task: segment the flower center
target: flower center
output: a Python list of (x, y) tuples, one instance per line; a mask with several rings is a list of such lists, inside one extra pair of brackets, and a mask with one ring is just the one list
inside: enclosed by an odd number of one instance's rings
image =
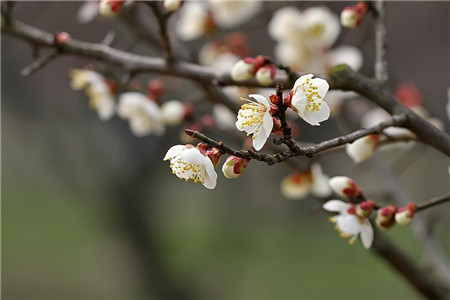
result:
[(193, 164), (187, 163), (187, 162), (180, 159), (173, 161), (172, 162), (173, 158), (169, 158), (170, 164), (171, 169), (172, 167), (172, 173), (174, 174), (181, 179), (185, 179), (185, 181), (192, 180), (196, 183), (201, 182), (202, 184), (206, 181), (205, 180), (202, 170), (202, 166), (197, 164)]
[(322, 104), (320, 101), (321, 99), (318, 92), (318, 87), (313, 85), (310, 79), (311, 78), (307, 78), (305, 82), (301, 85), (302, 90), (306, 97), (307, 101), (307, 105), (305, 109), (312, 112), (319, 111)]
[(243, 131), (245, 126), (253, 127), (256, 123), (257, 126), (254, 131), (252, 138), (255, 139), (261, 131), (264, 115), (267, 111), (267, 107), (264, 105), (257, 102), (253, 102), (248, 99), (243, 99), (250, 103), (243, 104), (239, 113), (239, 117), (243, 119), (243, 121), (241, 124), (241, 128)]

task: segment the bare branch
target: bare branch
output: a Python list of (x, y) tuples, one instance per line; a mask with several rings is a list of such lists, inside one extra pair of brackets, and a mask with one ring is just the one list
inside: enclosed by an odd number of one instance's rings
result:
[(426, 210), (427, 209), (434, 206), (442, 204), (448, 202), (450, 202), (450, 194), (447, 194), (442, 196), (433, 198), (431, 199), (427, 202), (417, 206), (418, 211)]
[(375, 56), (375, 78), (379, 80), (385, 84), (388, 82), (388, 73), (387, 50), (387, 40), (386, 7), (386, 2), (383, 0), (376, 0), (375, 7), (377, 12), (375, 32)]
[(26, 77), (30, 75), (34, 72), (48, 64), (50, 62), (58, 56), (58, 50), (54, 49), (51, 49), (50, 52), (40, 57), (31, 63), (31, 64), (20, 71), (21, 76), (22, 76)]

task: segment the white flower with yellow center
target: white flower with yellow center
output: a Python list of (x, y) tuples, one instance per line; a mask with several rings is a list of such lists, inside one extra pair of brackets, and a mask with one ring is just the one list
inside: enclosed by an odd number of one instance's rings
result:
[(270, 112), (270, 103), (264, 96), (257, 94), (251, 94), (250, 97), (256, 99), (254, 100), (240, 98), (248, 103), (243, 104), (238, 113), (238, 119), (235, 124), (238, 130), (245, 131), (248, 135), (252, 134), (253, 144), (254, 150), (259, 150), (263, 147), (271, 132), (273, 127), (273, 121)]
[(309, 74), (300, 77), (295, 83), (293, 88), (291, 102), (291, 108), (304, 120), (308, 123), (314, 126), (320, 126), (319, 122), (327, 120), (330, 115), (330, 109), (327, 104), (323, 99), (329, 88), (329, 86), (326, 80), (318, 78), (312, 78), (314, 74)]
[(348, 203), (338, 200), (331, 200), (325, 203), (321, 206), (326, 210), (332, 212), (338, 212), (339, 215), (330, 218), (330, 221), (336, 225), (336, 229), (340, 232), (341, 237), (346, 238), (350, 237), (350, 243), (353, 244), (360, 233), (363, 245), (366, 249), (370, 248), (372, 244), (374, 235), (372, 226), (367, 218), (358, 216), (356, 214), (356, 210), (353, 204)]
[(160, 108), (155, 102), (143, 94), (136, 92), (127, 92), (120, 95), (117, 112), (120, 117), (129, 121), (131, 130), (136, 136), (141, 137), (151, 134), (161, 135), (165, 132), (165, 128)]
[(217, 178), (217, 173), (215, 172), (213, 164), (204, 151), (199, 149), (189, 143), (188, 145), (175, 145), (168, 150), (163, 160), (169, 160), (172, 173), (181, 179), (185, 179), (185, 181), (192, 180), (196, 183), (201, 182), (207, 189), (215, 189)]
[(106, 82), (106, 80), (101, 74), (90, 70), (74, 69), (70, 71), (71, 83), (71, 87), (75, 90), (82, 90), (84, 89), (90, 100), (89, 105), (90, 108), (97, 111), (99, 118), (103, 121), (109, 120), (115, 114), (115, 102), (109, 86)]

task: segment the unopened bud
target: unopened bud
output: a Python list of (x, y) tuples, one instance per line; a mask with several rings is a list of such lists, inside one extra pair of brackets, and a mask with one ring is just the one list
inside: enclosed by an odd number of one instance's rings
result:
[(99, 14), (103, 16), (112, 16), (116, 15), (121, 8), (124, 2), (125, 1), (115, 0), (101, 0), (99, 3)]
[(224, 164), (223, 163), (222, 171), (225, 177), (229, 179), (233, 179), (239, 177), (248, 164), (250, 160), (246, 159), (244, 159), (234, 156), (229, 156), (226, 160)]
[(183, 2), (182, 0), (164, 0), (164, 5), (165, 9), (169, 12), (173, 12), (178, 10), (181, 6)]
[(362, 162), (368, 159), (375, 153), (377, 146), (379, 138), (379, 134), (372, 134), (367, 136), (360, 138), (356, 140), (351, 144), (347, 144), (346, 148), (346, 152), (351, 159), (356, 163)]
[(399, 209), (395, 215), (395, 219), (396, 223), (403, 226), (407, 226), (411, 223), (415, 213), (417, 211), (417, 207), (414, 203), (409, 203), (408, 205)]
[(186, 105), (181, 102), (177, 100), (173, 100), (166, 102), (161, 106), (163, 120), (167, 125), (174, 126), (181, 124), (189, 114), (189, 107), (193, 107), (192, 106)]
[(359, 2), (358, 4), (353, 6), (349, 6), (343, 9), (340, 16), (341, 25), (347, 28), (354, 28), (358, 26), (359, 26), (368, 10), (368, 5), (364, 2)]
[(59, 44), (67, 44), (67, 43), (70, 39), (70, 35), (66, 32), (61, 32), (56, 35), (56, 42)]
[(257, 70), (256, 75), (256, 80), (262, 85), (267, 86), (272, 84), (274, 80), (276, 73), (276, 69), (275, 65), (271, 64), (270, 64), (263, 66)]
[(272, 117), (273, 123), (274, 124), (272, 130), (272, 132), (276, 132), (281, 130), (282, 126), (281, 122), (278, 118)]
[(329, 182), (330, 187), (332, 188), (334, 192), (342, 197), (347, 198), (357, 198), (362, 197), (362, 192), (360, 188), (356, 185), (355, 181), (350, 178), (343, 176), (337, 176), (330, 179)]
[(159, 103), (164, 87), (164, 85), (162, 81), (158, 79), (153, 79), (155, 80), (151, 80), (148, 84), (148, 97)]
[(221, 160), (221, 155), (222, 157), (223, 153), (220, 149), (214, 147), (214, 148), (211, 149), (206, 151), (206, 153), (212, 162), (215, 168), (219, 164)]
[(364, 201), (358, 205), (357, 205), (356, 209), (356, 213), (358, 216), (367, 218), (368, 217), (372, 214), (374, 207), (376, 206), (374, 201), (370, 200), (366, 200), (368, 201)]
[(264, 64), (265, 60), (266, 59), (262, 56), (257, 56), (256, 58), (248, 57), (244, 58), (236, 63), (233, 67), (231, 71), (231, 76), (233, 80), (240, 81), (244, 81), (252, 79), (259, 68)]
[(391, 226), (395, 224), (395, 220), (394, 216), (397, 211), (397, 207), (394, 205), (390, 205), (381, 208), (377, 210), (376, 225), (382, 230), (386, 230), (390, 228)]
[(311, 171), (308, 171), (304, 173), (295, 173), (288, 176), (283, 179), (281, 183), (281, 191), (284, 196), (289, 199), (296, 200), (300, 200), (305, 198), (310, 192), (312, 187), (313, 181), (312, 175)]
[(276, 94), (271, 94), (269, 97), (271, 103), (272, 103), (278, 106), (280, 104), (280, 100), (281, 100), (279, 96)]

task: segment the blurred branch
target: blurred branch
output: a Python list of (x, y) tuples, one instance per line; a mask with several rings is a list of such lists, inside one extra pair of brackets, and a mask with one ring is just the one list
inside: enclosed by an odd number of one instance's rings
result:
[(416, 262), (411, 259), (407, 254), (402, 251), (383, 235), (379, 234), (378, 230), (375, 230), (375, 236), (373, 244), (371, 248), (375, 253), (387, 261), (390, 265), (393, 268), (403, 276), (419, 292), (428, 299), (436, 300), (441, 299), (443, 300), (448, 299), (448, 292), (445, 287), (432, 280), (426, 272), (416, 266)]
[(146, 2), (151, 8), (154, 14), (158, 21), (159, 25), (159, 29), (162, 40), (163, 52), (165, 58), (167, 62), (171, 62), (174, 58), (173, 55), (167, 26), (168, 24), (168, 20), (172, 13), (166, 13), (161, 7), (159, 2), (150, 1), (152, 2)]
[(450, 154), (450, 137), (444, 132), (440, 130), (419, 116), (401, 103), (397, 101), (384, 84), (376, 80), (365, 77), (345, 65), (339, 65), (331, 70), (329, 74), (332, 86), (339, 89), (354, 91), (374, 102), (384, 109), (392, 115), (399, 114), (405, 114), (407, 117), (404, 126), (417, 135), (423, 142), (432, 146), (438, 150), (449, 156)]
[(442, 196), (433, 198), (428, 201), (427, 202), (417, 206), (418, 210), (419, 211), (427, 209), (436, 205), (442, 204), (446, 202), (450, 202), (450, 194), (447, 194)]
[(245, 159), (253, 159), (265, 162), (269, 165), (283, 162), (292, 157), (299, 156), (304, 156), (311, 157), (323, 151), (344, 145), (352, 142), (364, 136), (372, 134), (379, 133), (384, 129), (393, 126), (399, 126), (406, 121), (406, 115), (397, 115), (375, 126), (365, 129), (361, 129), (347, 135), (339, 137), (310, 146), (301, 147), (295, 144), (289, 150), (271, 155), (265, 154), (251, 150), (237, 150), (223, 144), (223, 142), (218, 142), (197, 131), (186, 129), (185, 132), (189, 135), (198, 139), (229, 154)]
[(387, 29), (386, 6), (386, 2), (383, 0), (377, 0), (375, 3), (375, 8), (377, 12), (376, 18), (375, 37), (375, 68), (375, 78), (379, 80), (385, 84), (387, 84), (388, 80), (388, 73), (387, 50)]
[(39, 57), (28, 66), (23, 69), (20, 71), (20, 75), (25, 77), (30, 75), (34, 72), (43, 67), (49, 63), (59, 55), (57, 54), (59, 54), (57, 49), (51, 49), (50, 52), (40, 57)]

